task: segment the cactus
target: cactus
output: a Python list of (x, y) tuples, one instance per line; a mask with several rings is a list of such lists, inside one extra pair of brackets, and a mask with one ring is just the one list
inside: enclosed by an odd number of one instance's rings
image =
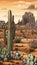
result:
[(3, 34), (4, 42), (7, 46), (7, 43), (6, 32), (5, 26), (4, 23), (2, 27), (3, 29)]
[[(7, 50), (1, 49), (0, 48), (0, 53), (1, 53), (0, 56), (2, 60), (7, 61), (7, 60), (10, 56), (10, 51), (14, 50), (13, 49), (13, 42), (15, 35), (15, 27), (14, 20), (14, 16), (12, 16), (11, 10), (9, 10), (8, 15), (8, 39), (6, 39), (6, 31), (4, 23), (2, 27), (3, 29), (3, 33), (4, 43), (8, 45), (5, 46), (7, 46)], [(2, 50), (3, 51), (1, 51), (1, 50)]]
[[(10, 50), (8, 51), (12, 50), (13, 46), (13, 40), (15, 36), (15, 25), (14, 20), (14, 16), (12, 16), (12, 14), (11, 10), (9, 10), (8, 15), (8, 39), (6, 39), (6, 31), (4, 23), (2, 27), (3, 29), (3, 33), (4, 43), (7, 44), (8, 49), (6, 50)], [(7, 43), (7, 41), (8, 41), (8, 42)]]
[(0, 44), (0, 53), (1, 55), (2, 48), (1, 41)]
[(21, 41), (21, 39), (16, 37), (15, 36), (15, 40), (14, 38), (15, 43), (20, 43)]
[(14, 35), (13, 37), (14, 33), (14, 27), (15, 29), (14, 24), (14, 17), (12, 15), (11, 10), (9, 10), (8, 15), (8, 51), (9, 51), (13, 49), (13, 43)]
[(13, 36), (12, 34), (14, 40), (15, 36), (15, 29), (16, 31), (14, 20), (14, 14), (12, 17), (12, 29), (13, 33), (12, 31)]
[(36, 60), (37, 62), (37, 58), (36, 57), (32, 55), (28, 55), (27, 59), (25, 60), (27, 60), (26, 64), (29, 65), (33, 65), (37, 64)]

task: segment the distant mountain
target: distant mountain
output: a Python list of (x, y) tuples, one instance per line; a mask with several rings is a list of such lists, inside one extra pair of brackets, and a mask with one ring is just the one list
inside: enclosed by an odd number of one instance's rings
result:
[(37, 2), (32, 2), (27, 9), (37, 9)]
[(35, 29), (35, 17), (33, 13), (31, 12), (25, 12), (25, 13), (22, 17), (21, 23), (19, 20), (18, 24), (25, 25), (26, 27), (26, 29)]
[(28, 8), (29, 9), (35, 9), (35, 5), (31, 4), (30, 5)]

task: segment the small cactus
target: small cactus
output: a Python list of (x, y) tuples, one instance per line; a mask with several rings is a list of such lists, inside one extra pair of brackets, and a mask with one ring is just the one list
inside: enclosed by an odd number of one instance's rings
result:
[(25, 60), (27, 60), (26, 64), (29, 65), (33, 65), (37, 64), (36, 60), (37, 62), (37, 58), (36, 57), (32, 55), (28, 55), (27, 59)]
[(3, 36), (4, 42), (7, 46), (7, 43), (6, 32), (5, 26), (4, 23), (2, 27), (3, 29)]

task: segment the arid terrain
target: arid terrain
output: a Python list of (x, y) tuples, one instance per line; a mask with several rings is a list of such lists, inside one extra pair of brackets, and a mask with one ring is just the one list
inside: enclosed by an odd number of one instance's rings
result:
[[(14, 40), (13, 47), (13, 51), (16, 51), (17, 48), (18, 52), (21, 52), (19, 53), (23, 55), (23, 58), (25, 58), (29, 55), (27, 54), (31, 54), (35, 56), (36, 58), (37, 56), (37, 48), (32, 48), (28, 45), (34, 40), (37, 41), (37, 30), (27, 30), (23, 29), (24, 27), (25, 26), (20, 26), (21, 29), (19, 29), (19, 26), (16, 26), (15, 38), (16, 37), (21, 39), (22, 40), (18, 43), (17, 41), (17, 44)], [(18, 65), (22, 65), (22, 60), (11, 60), (13, 61), (6, 63), (8, 62), (3, 62), (4, 65), (7, 65), (5, 64), (10, 65), (8, 64), (13, 65), (11, 64)], [(3, 41), (2, 47), (5, 49), (6, 46), (4, 42), (3, 35), (3, 30), (0, 29), (0, 42), (2, 43)], [(6, 38), (8, 35), (8, 30), (6, 30)], [(35, 45), (34, 44), (34, 46), (35, 46)]]

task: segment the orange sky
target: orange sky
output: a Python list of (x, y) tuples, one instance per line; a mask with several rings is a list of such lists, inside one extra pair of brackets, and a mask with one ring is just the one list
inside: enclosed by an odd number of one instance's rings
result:
[(8, 1), (9, 2), (20, 1), (30, 2), (37, 1), (37, 0), (0, 0), (1, 1)]
[(22, 19), (22, 15), (27, 11), (27, 12), (30, 11), (28, 12), (33, 12), (33, 13), (35, 16), (37, 20), (37, 11), (33, 10), (34, 11), (30, 10), (25, 10), (26, 7), (27, 9), (30, 5), (31, 4), (35, 4), (33, 5), (37, 6), (37, 0), (0, 0), (0, 20), (4, 20), (7, 21), (8, 19), (7, 20), (8, 16), (7, 18), (8, 14), (8, 10), (11, 9), (12, 11), (12, 13), (14, 16), (16, 24), (20, 18), (20, 21)]

